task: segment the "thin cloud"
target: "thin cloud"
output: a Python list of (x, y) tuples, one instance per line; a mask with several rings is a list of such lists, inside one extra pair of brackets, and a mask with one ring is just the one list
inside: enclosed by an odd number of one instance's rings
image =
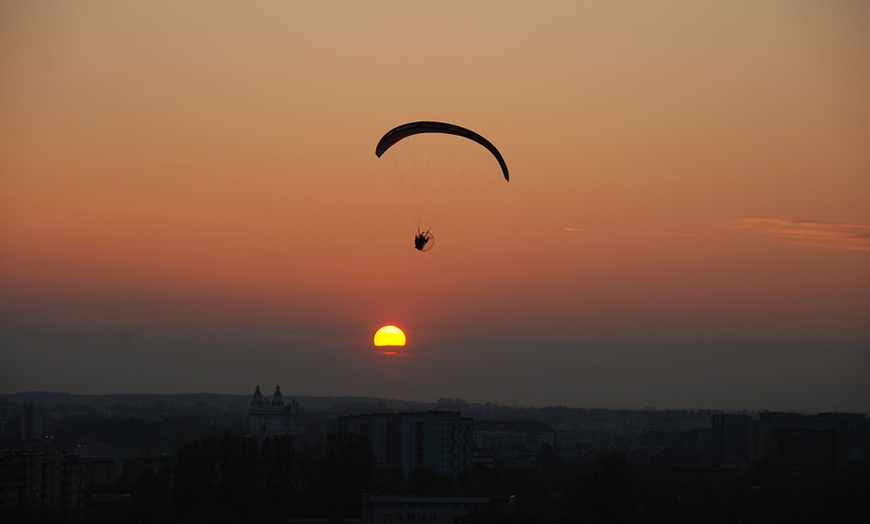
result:
[(748, 230), (764, 235), (780, 238), (791, 244), (804, 246), (835, 249), (870, 251), (870, 225), (862, 224), (836, 223), (802, 220), (754, 218), (733, 220), (729, 225), (730, 228)]
[(602, 230), (598, 229), (577, 228), (575, 227), (564, 227), (563, 226), (562, 231), (573, 232), (599, 232)]
[(662, 236), (685, 237), (703, 237), (710, 236), (707, 234), (699, 233), (677, 232), (665, 231), (667, 232), (659, 232), (658, 235)]

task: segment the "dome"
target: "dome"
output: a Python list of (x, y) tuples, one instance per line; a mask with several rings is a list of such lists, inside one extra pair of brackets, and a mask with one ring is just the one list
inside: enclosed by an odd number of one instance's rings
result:
[(280, 386), (276, 386), (275, 392), (272, 399), (272, 404), (275, 405), (282, 405), (284, 404), (283, 399), (283, 397), (280, 390)]

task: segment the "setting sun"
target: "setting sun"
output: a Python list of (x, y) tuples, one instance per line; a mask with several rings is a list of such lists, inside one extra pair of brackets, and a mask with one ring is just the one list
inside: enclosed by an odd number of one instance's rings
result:
[(379, 347), (388, 346), (405, 346), (406, 342), (406, 337), (403, 331), (395, 325), (388, 325), (380, 328), (374, 335), (374, 345)]

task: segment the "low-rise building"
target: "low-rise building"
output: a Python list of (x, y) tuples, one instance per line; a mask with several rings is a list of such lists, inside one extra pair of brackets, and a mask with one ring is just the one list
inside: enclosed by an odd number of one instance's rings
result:
[(492, 512), (501, 513), (514, 512), (515, 496), (491, 497), (466, 497), (450, 496), (446, 497), (401, 495), (380, 495), (364, 493), (362, 497), (361, 520), (362, 524), (395, 524), (400, 523), (453, 524), (470, 522), (469, 518), (473, 512)]

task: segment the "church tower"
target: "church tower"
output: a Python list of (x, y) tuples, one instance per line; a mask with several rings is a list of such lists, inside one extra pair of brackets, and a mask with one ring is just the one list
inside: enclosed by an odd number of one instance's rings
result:
[(298, 404), (292, 399), (289, 404), (285, 404), (279, 385), (271, 398), (263, 396), (257, 384), (252, 397), (249, 413), (249, 422), (248, 435), (263, 438), (297, 433)]

